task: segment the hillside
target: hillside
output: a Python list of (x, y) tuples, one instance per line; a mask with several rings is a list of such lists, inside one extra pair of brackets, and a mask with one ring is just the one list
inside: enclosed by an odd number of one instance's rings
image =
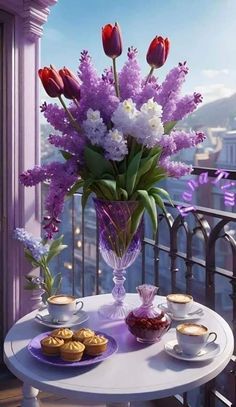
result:
[(184, 120), (184, 124), (193, 128), (198, 126), (215, 127), (225, 127), (232, 128), (233, 120), (236, 116), (236, 93), (231, 96), (226, 98), (223, 98), (207, 104), (199, 108), (199, 109), (186, 119)]

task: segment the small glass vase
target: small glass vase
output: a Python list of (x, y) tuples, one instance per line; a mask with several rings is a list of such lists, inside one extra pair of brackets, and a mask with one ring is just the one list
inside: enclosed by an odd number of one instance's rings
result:
[(144, 284), (137, 287), (137, 290), (140, 296), (141, 302), (142, 300), (142, 305), (130, 312), (126, 319), (126, 323), (130, 332), (135, 336), (138, 342), (150, 344), (159, 341), (166, 331), (167, 332), (170, 327), (171, 323), (171, 318), (166, 314), (158, 308), (153, 305), (154, 297), (158, 290), (158, 288), (152, 285)]
[(104, 261), (113, 268), (113, 281), (115, 285), (111, 292), (115, 302), (110, 304), (104, 305), (98, 311), (103, 317), (114, 320), (119, 319), (124, 319), (130, 311), (130, 307), (125, 301), (126, 292), (124, 286), (126, 270), (136, 259), (141, 249), (141, 242), (143, 234), (143, 226), (142, 217), (143, 211), (139, 211), (138, 202), (134, 201), (105, 201), (94, 198), (95, 207), (97, 215), (99, 235), (99, 248)]

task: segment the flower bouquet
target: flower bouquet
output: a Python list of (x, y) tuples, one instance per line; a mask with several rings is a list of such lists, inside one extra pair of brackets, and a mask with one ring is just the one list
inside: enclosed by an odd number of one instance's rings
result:
[(25, 276), (26, 282), (25, 289), (30, 290), (35, 290), (42, 289), (42, 302), (46, 303), (47, 298), (53, 295), (57, 294), (61, 286), (62, 278), (61, 273), (57, 273), (54, 277), (51, 273), (49, 266), (49, 262), (63, 250), (68, 246), (62, 244), (63, 235), (57, 239), (49, 242), (50, 244), (45, 240), (40, 238), (36, 238), (22, 228), (16, 228), (14, 232), (14, 238), (23, 243), (24, 249), (24, 253), (25, 257), (31, 264), (35, 268), (40, 267), (42, 272), (42, 276), (27, 275)]
[[(88, 51), (82, 51), (77, 77), (66, 67), (58, 71), (52, 66), (39, 69), (39, 76), (48, 95), (59, 100), (62, 106), (45, 103), (40, 107), (46, 119), (60, 134), (50, 134), (49, 142), (60, 150), (64, 160), (36, 167), (23, 173), (20, 181), (26, 186), (32, 186), (43, 181), (49, 181), (49, 190), (45, 204), (48, 214), (45, 218), (44, 230), (48, 239), (57, 231), (65, 197), (83, 188), (82, 205), (85, 205), (90, 194), (96, 195), (95, 206), (98, 215), (100, 235), (100, 246), (104, 258), (115, 270), (113, 295), (118, 303), (122, 303), (125, 292), (123, 287), (124, 271), (136, 258), (141, 246), (142, 220), (144, 209), (149, 214), (155, 234), (157, 227), (157, 206), (165, 212), (163, 198), (170, 200), (168, 192), (157, 186), (158, 182), (168, 177), (178, 177), (191, 173), (191, 166), (170, 159), (182, 149), (195, 146), (205, 138), (202, 133), (192, 131), (188, 132), (175, 129), (176, 123), (195, 110), (203, 98), (197, 93), (181, 96), (180, 92), (188, 71), (186, 62), (180, 63), (168, 73), (163, 83), (159, 83), (153, 72), (164, 65), (169, 53), (170, 41), (159, 36), (154, 38), (147, 51), (146, 60), (150, 67), (150, 73), (142, 79), (141, 72), (137, 59), (137, 50), (133, 46), (128, 49), (128, 60), (118, 73), (116, 62), (122, 51), (122, 40), (119, 26), (109, 24), (102, 28), (102, 41), (105, 54), (112, 60), (112, 67), (104, 70), (101, 76), (97, 74)], [(69, 106), (65, 102), (64, 97), (71, 100)]]

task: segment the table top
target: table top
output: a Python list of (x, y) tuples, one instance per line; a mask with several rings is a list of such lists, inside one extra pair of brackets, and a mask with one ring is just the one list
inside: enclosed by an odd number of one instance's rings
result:
[[(34, 311), (20, 319), (10, 330), (5, 338), (4, 349), (4, 358), (9, 369), (19, 378), (37, 389), (63, 395), (67, 397), (83, 401), (112, 402), (117, 402), (149, 400), (177, 394), (199, 386), (209, 381), (219, 374), (228, 363), (233, 352), (234, 339), (231, 329), (224, 319), (215, 312), (206, 307), (202, 306), (204, 314), (199, 321), (217, 333), (217, 342), (220, 346), (220, 354), (213, 359), (203, 362), (187, 362), (173, 358), (164, 351), (164, 343), (175, 338), (175, 330), (176, 322), (173, 321), (171, 329), (165, 334), (159, 342), (149, 345), (138, 343), (128, 330), (124, 321), (110, 321), (102, 318), (97, 311), (100, 306), (113, 301), (110, 293), (83, 298), (84, 304), (84, 310), (89, 314), (89, 319), (82, 326), (101, 331), (115, 338), (119, 347), (118, 352), (99, 364), (83, 367), (60, 368), (44, 364), (38, 361), (31, 356), (27, 348), (29, 341), (34, 337), (51, 329), (35, 323), (34, 318), (37, 311)], [(137, 294), (127, 294), (126, 301), (135, 308), (141, 304)], [(165, 297), (155, 296), (155, 304), (163, 303)]]

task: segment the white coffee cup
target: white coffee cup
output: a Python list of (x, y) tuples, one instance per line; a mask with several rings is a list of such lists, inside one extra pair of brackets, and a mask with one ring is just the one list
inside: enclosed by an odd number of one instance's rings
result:
[[(217, 338), (217, 334), (214, 332), (210, 332), (206, 326), (200, 324), (190, 323), (181, 323), (176, 328), (176, 332), (177, 340), (179, 348), (184, 354), (194, 356), (198, 354), (204, 347), (210, 343), (213, 343)], [(212, 335), (213, 339), (209, 340)]]
[(83, 301), (80, 300), (73, 296), (65, 294), (58, 294), (60, 295), (55, 295), (48, 298), (47, 301), (48, 312), (53, 322), (64, 322), (68, 321), (72, 318), (74, 314), (81, 310), (83, 307)]
[(187, 315), (191, 310), (193, 303), (193, 297), (190, 295), (186, 294), (176, 293), (176, 294), (173, 293), (166, 296), (168, 310), (174, 317), (178, 317), (181, 318), (187, 316)]

